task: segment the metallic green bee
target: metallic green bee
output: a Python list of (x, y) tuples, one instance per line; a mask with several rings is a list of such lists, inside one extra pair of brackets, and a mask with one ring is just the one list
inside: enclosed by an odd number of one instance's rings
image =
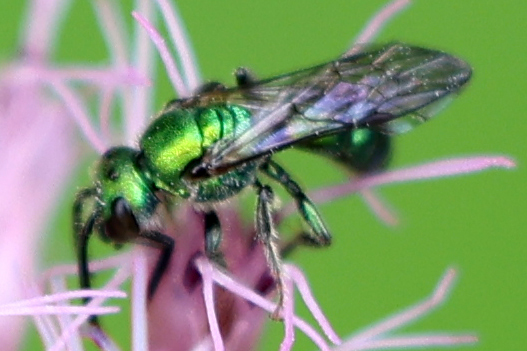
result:
[(151, 228), (152, 219), (159, 206), (181, 199), (189, 200), (205, 213), (205, 253), (210, 258), (222, 264), (220, 223), (214, 209), (214, 204), (234, 196), (247, 187), (252, 187), (257, 193), (256, 220), (256, 233), (266, 250), (271, 271), (277, 279), (279, 295), (281, 295), (280, 260), (272, 219), (273, 189), (259, 181), (259, 174), (264, 174), (283, 186), (295, 201), (301, 217), (309, 229), (303, 237), (305, 243), (318, 246), (328, 245), (332, 238), (316, 208), (301, 188), (272, 157), (274, 153), (292, 146), (321, 154), (356, 171), (372, 171), (382, 166), (389, 154), (389, 135), (404, 132), (429, 119), (450, 95), (459, 91), (472, 75), (468, 63), (442, 52), (397, 43), (348, 55), (331, 62), (258, 82), (243, 68), (236, 72), (237, 86), (229, 89), (218, 83), (208, 83), (191, 98), (170, 101), (153, 121), (139, 141), (139, 148), (115, 147), (107, 151), (97, 164), (94, 186), (79, 192), (74, 205), (74, 225), (81, 288), (90, 288), (87, 252), (88, 241), (92, 232), (98, 232), (101, 237), (118, 245), (132, 241), (154, 244), (162, 250), (148, 286), (148, 297), (152, 298), (170, 259), (174, 246), (174, 239)]

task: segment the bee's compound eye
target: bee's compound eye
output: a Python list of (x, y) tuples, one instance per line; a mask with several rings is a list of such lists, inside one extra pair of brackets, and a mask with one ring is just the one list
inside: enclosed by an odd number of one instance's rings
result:
[(137, 237), (139, 233), (139, 226), (130, 206), (124, 198), (120, 197), (114, 200), (112, 204), (112, 214), (105, 222), (105, 235), (113, 241), (113, 242), (118, 244), (128, 242)]

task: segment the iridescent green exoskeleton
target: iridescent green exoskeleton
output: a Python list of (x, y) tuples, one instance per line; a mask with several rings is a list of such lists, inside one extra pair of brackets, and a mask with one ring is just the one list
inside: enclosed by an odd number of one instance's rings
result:
[(342, 57), (334, 61), (274, 78), (258, 81), (242, 68), (236, 74), (238, 85), (231, 89), (217, 83), (208, 83), (192, 97), (169, 102), (150, 125), (140, 139), (138, 148), (116, 147), (107, 151), (98, 163), (93, 187), (79, 192), (73, 208), (81, 287), (90, 288), (87, 253), (88, 240), (93, 231), (115, 244), (135, 241), (157, 245), (162, 251), (148, 286), (148, 297), (152, 298), (173, 252), (174, 240), (152, 225), (159, 205), (179, 199), (191, 201), (205, 214), (205, 254), (217, 262), (222, 263), (220, 222), (214, 211), (214, 204), (234, 196), (247, 187), (253, 188), (257, 194), (256, 217), (256, 234), (267, 252), (271, 271), (277, 279), (278, 291), (281, 296), (280, 260), (272, 218), (273, 189), (259, 180), (262, 173), (282, 185), (295, 201), (299, 212), (308, 229), (303, 237), (305, 243), (318, 246), (328, 245), (332, 238), (316, 208), (301, 188), (280, 165), (273, 161), (273, 153), (293, 146), (325, 156), (356, 171), (371, 171), (383, 166), (389, 154), (389, 135), (404, 132), (427, 120), (469, 80), (472, 70), (465, 62), (443, 52), (396, 43)]

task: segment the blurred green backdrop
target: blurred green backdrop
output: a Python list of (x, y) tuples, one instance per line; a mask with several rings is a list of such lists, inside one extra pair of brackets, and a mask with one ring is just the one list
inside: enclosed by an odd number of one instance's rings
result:
[[(412, 333), (431, 330), (478, 333), (482, 340), (473, 348), (479, 350), (518, 350), (527, 348), (526, 318), (527, 314), (527, 222), (526, 149), (524, 142), (527, 129), (525, 104), (527, 89), (527, 2), (520, 0), (497, 1), (483, 0), (417, 0), (384, 29), (377, 42), (401, 41), (444, 50), (466, 59), (475, 68), (472, 83), (454, 103), (436, 119), (397, 139), (393, 168), (447, 157), (475, 154), (500, 154), (515, 157), (519, 166), (513, 171), (494, 170), (467, 176), (384, 187), (379, 192), (396, 210), (402, 221), (397, 228), (387, 228), (372, 215), (360, 198), (353, 196), (320, 207), (334, 235), (334, 246), (324, 250), (301, 249), (291, 259), (306, 272), (319, 302), (340, 335), (346, 336), (427, 296), (448, 266), (459, 268), (458, 282), (448, 302), (434, 313), (402, 331)], [(251, 67), (261, 78), (333, 59), (343, 53), (366, 22), (386, 1), (378, 0), (280, 1), (225, 1), (180, 1), (178, 5), (191, 37), (204, 78), (231, 83), (233, 69), (241, 65)], [(97, 62), (105, 61), (106, 51), (96, 26), (89, 0), (74, 1), (58, 48), (57, 61)], [(279, 158), (303, 184), (311, 188), (343, 179), (342, 173), (332, 170), (317, 158), (289, 151)], [(0, 6), (0, 55), (3, 60), (13, 54), (25, 2), (1, 1)], [(65, 191), (58, 216), (47, 230), (55, 236), (47, 244), (66, 241), (64, 251), (70, 251), (69, 208), (76, 185), (87, 183), (85, 162), (77, 173), (83, 176)], [(262, 350), (274, 349), (281, 337), (281, 326), (274, 322), (265, 337)], [(158, 107), (174, 95), (160, 70)], [(298, 350), (314, 349), (310, 342), (299, 336)], [(73, 252), (60, 252), (61, 261), (73, 260)], [(38, 343), (27, 346), (27, 350), (39, 349)], [(127, 2), (126, 9), (134, 7)]]

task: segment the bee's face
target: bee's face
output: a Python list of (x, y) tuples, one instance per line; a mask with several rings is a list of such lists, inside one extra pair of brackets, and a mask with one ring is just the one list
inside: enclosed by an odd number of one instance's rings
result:
[(145, 211), (149, 211), (152, 203), (155, 202), (155, 196), (149, 186), (145, 176), (137, 166), (137, 151), (130, 148), (122, 147), (117, 147), (109, 150), (102, 156), (96, 168), (95, 176), (97, 187), (99, 200), (103, 207), (103, 218), (106, 220), (115, 215), (114, 210), (116, 202), (125, 203), (129, 209), (130, 212), (137, 216), (141, 217)]

